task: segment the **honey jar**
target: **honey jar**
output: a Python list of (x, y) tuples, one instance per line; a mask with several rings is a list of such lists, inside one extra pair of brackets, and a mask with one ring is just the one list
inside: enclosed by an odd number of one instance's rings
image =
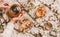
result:
[(38, 17), (44, 17), (46, 13), (46, 10), (44, 6), (38, 6), (38, 7), (35, 12), (35, 16)]

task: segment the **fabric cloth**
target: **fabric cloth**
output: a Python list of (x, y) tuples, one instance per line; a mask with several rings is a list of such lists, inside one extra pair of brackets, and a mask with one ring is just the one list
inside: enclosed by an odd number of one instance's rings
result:
[(3, 33), (3, 37), (11, 37), (12, 33), (13, 33), (14, 25), (13, 23), (9, 22), (7, 25), (7, 26)]

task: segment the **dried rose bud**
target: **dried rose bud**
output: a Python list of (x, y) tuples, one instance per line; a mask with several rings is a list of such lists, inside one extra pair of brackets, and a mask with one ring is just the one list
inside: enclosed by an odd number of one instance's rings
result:
[(4, 3), (4, 6), (9, 6), (9, 4), (8, 3)]
[(52, 24), (49, 22), (48, 22), (44, 24), (46, 30), (47, 29), (48, 30), (52, 28)]

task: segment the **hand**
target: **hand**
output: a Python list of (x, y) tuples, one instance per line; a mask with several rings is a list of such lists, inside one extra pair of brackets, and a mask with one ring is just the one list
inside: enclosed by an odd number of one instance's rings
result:
[(6, 0), (1, 0), (0, 3), (0, 7), (8, 8), (7, 7), (9, 6), (5, 6), (8, 4), (4, 1)]
[(15, 23), (18, 19), (18, 17), (14, 17), (16, 18), (12, 18), (10, 22), (13, 23)]
[(14, 23), (19, 20), (20, 21), (22, 21), (24, 19), (24, 15), (22, 14), (21, 13), (18, 17), (12, 18), (11, 22)]
[(19, 20), (21, 21), (23, 18), (23, 16), (19, 15), (18, 17), (12, 18), (10, 22), (14, 23)]
[(22, 14), (21, 14), (18, 16), (18, 20), (22, 21), (24, 19), (24, 15)]

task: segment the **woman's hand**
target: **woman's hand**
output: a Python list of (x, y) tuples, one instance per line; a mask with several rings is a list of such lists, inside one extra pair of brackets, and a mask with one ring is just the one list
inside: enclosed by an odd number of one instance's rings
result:
[(12, 18), (10, 22), (14, 23), (19, 20), (20, 22), (23, 18), (23, 14), (22, 16), (21, 14), (17, 17)]
[(1, 0), (0, 3), (0, 7), (2, 7), (7, 8), (9, 4), (4, 1), (6, 0)]
[(10, 22), (15, 23), (18, 19), (18, 17), (14, 17), (16, 18), (12, 18)]

